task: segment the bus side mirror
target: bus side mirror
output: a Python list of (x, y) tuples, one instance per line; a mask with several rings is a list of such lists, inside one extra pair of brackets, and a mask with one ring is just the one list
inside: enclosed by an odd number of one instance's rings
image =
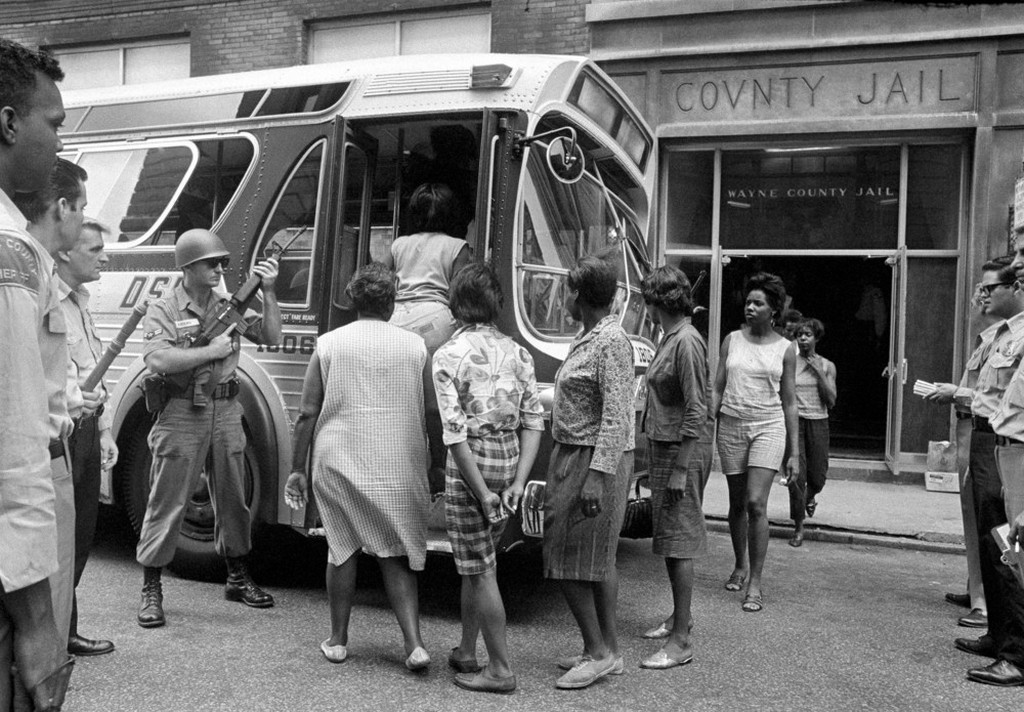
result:
[(546, 153), (547, 166), (557, 180), (567, 184), (573, 184), (581, 179), (585, 171), (585, 159), (582, 150), (576, 142), (569, 137), (563, 136), (554, 139), (548, 146)]

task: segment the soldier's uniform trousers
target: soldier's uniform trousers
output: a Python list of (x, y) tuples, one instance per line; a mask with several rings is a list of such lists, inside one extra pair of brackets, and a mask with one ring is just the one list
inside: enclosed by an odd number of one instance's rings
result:
[(242, 408), (235, 397), (212, 400), (203, 408), (194, 408), (191, 398), (171, 398), (159, 415), (150, 433), (149, 444), (153, 457), (150, 494), (137, 550), (137, 561), (144, 566), (164, 567), (173, 559), (188, 500), (198, 483), (209, 452), (213, 466), (206, 471), (215, 518), (215, 549), (221, 557), (243, 557), (251, 550), (251, 514), (245, 500), (244, 473), (244, 455), (246, 441), (242, 425)]

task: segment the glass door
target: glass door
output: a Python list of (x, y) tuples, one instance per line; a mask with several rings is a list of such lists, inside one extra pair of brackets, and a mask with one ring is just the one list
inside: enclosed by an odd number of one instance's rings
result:
[(889, 360), (883, 373), (888, 381), (888, 423), (886, 440), (885, 459), (887, 465), (895, 476), (900, 473), (900, 460), (904, 385), (907, 375), (903, 321), (906, 298), (906, 248), (901, 246), (896, 255), (885, 260), (892, 270), (891, 293), (892, 297), (889, 313), (890, 332), (889, 349)]

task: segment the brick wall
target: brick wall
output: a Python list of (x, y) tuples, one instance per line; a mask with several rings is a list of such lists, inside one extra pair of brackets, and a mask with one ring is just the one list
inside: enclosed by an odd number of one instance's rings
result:
[(490, 3), (477, 0), (399, 0), (383, 3), (377, 0), (236, 0), (37, 0), (31, 3), (0, 2), (0, 35), (30, 46), (69, 46), (99, 43), (114, 43), (171, 36), (186, 36), (190, 38), (193, 76), (296, 65), (306, 61), (307, 23), (360, 16), (393, 17), (401, 13), (447, 10), (490, 8), (492, 15), (492, 48), (495, 52), (585, 54), (589, 51), (589, 36), (583, 13), (588, 0), (494, 0)]
[(492, 4), (492, 49), (496, 52), (587, 55), (590, 49), (590, 37), (584, 18), (585, 7), (590, 0), (498, 0)]

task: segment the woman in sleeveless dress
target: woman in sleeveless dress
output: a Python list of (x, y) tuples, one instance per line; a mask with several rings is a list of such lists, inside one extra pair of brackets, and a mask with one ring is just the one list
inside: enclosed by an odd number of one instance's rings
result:
[(425, 668), (431, 662), (420, 635), (416, 573), (425, 566), (427, 510), (429, 501), (426, 474), (426, 444), (424, 436), (424, 377), (429, 378), (429, 362), (422, 338), (389, 324), (395, 289), (393, 273), (378, 262), (360, 269), (346, 289), (358, 313), (358, 320), (320, 337), (306, 373), (299, 416), (294, 429), (292, 470), (285, 487), (286, 504), (297, 510), (308, 502), (307, 458), (313, 443), (312, 483), (329, 550), (326, 578), (332, 633), (319, 647), (329, 662), (342, 662), (348, 654), (349, 626), (356, 580), (357, 555), (362, 551), (376, 558), (382, 572), (387, 594), (401, 629), (405, 646), (405, 664), (411, 671)]
[[(725, 337), (722, 344), (712, 398), (711, 414), (718, 419), (717, 445), (723, 473), (727, 476), (729, 499), (728, 521), (735, 557), (735, 567), (725, 586), (727, 590), (738, 591), (747, 583), (742, 611), (757, 612), (763, 609), (761, 578), (769, 540), (767, 501), (774, 475), (785, 465), (785, 478), (795, 477), (798, 467), (798, 422), (795, 393), (796, 346), (773, 329), (785, 303), (785, 286), (778, 276), (758, 272), (748, 280), (745, 304), (745, 326)], [(790, 456), (783, 464), (788, 442)]]

